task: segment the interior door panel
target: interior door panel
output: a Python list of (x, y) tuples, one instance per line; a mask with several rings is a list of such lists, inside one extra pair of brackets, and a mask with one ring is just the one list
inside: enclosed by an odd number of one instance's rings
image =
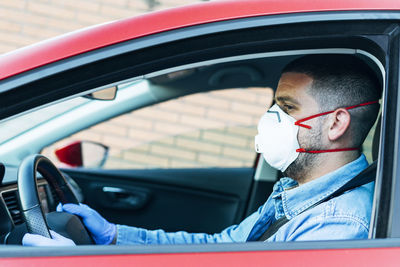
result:
[(251, 188), (254, 172), (253, 168), (209, 168), (197, 169), (117, 170), (92, 170), (84, 169), (64, 170), (78, 183), (81, 188), (87, 204), (98, 211), (106, 218), (112, 222), (120, 224), (131, 225), (148, 229), (163, 229), (167, 231), (176, 231), (183, 230), (191, 232), (200, 232), (213, 233), (218, 232), (231, 225), (240, 222), (243, 217)]

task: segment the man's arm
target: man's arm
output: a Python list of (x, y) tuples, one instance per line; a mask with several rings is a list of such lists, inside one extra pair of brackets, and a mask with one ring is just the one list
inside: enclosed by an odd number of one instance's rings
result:
[[(66, 211), (80, 216), (97, 244), (137, 245), (146, 244), (175, 244), (206, 243), (229, 242), (245, 242), (249, 233), (255, 222), (259, 217), (259, 213), (261, 209), (251, 215), (238, 225), (234, 225), (227, 228), (220, 233), (214, 234), (197, 233), (193, 234), (182, 231), (173, 233), (168, 233), (162, 230), (148, 230), (140, 228), (121, 225), (117, 225), (110, 223), (94, 210), (85, 205), (66, 204), (57, 208), (60, 211)], [(56, 243), (60, 245), (75, 245), (73, 241), (67, 238), (63, 237), (59, 239), (55, 238), (51, 239), (39, 235), (25, 234), (23, 241), (23, 245), (36, 246), (50, 246)], [(59, 235), (55, 233), (57, 238)]]
[(153, 244), (189, 244), (212, 243), (235, 242), (245, 242), (249, 233), (259, 216), (258, 212), (255, 212), (238, 225), (234, 225), (227, 228), (220, 233), (215, 234), (197, 233), (190, 233), (183, 231), (169, 233), (162, 230), (148, 230), (141, 228), (121, 225), (117, 225), (117, 236), (116, 245), (130, 245)]

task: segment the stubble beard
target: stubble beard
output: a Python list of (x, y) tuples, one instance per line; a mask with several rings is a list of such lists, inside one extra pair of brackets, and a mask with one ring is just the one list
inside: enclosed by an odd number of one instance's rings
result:
[[(291, 164), (288, 167), (283, 173), (287, 177), (289, 177), (295, 180), (299, 183), (303, 183), (307, 180), (310, 175), (311, 171), (320, 166), (321, 160), (321, 154), (303, 153), (299, 153), (297, 159)], [(319, 125), (318, 128), (312, 130), (307, 134), (303, 136), (299, 136), (299, 143), (300, 147), (309, 150), (319, 150), (323, 149), (322, 138), (322, 126), (321, 121), (316, 125)]]

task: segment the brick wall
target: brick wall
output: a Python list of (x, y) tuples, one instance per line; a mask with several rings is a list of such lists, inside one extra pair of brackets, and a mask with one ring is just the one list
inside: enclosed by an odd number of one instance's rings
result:
[(138, 15), (150, 11), (174, 7), (191, 3), (200, 2), (195, 0), (0, 0), (0, 54), (49, 38), (65, 33), (93, 25), (110, 21)]

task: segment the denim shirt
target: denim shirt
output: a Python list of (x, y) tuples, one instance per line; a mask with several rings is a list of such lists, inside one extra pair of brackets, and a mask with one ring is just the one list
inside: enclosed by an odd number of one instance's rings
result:
[(151, 230), (121, 225), (117, 225), (117, 245), (147, 244), (178, 244), (201, 243), (235, 242), (256, 241), (274, 221), (283, 216), (287, 217), (290, 221), (284, 225), (266, 241), (326, 240), (343, 239), (359, 239), (368, 238), (369, 225), (371, 214), (374, 186), (373, 182), (346, 192), (341, 195), (323, 203), (302, 213), (302, 212), (339, 188), (369, 165), (362, 154), (358, 159), (334, 171), (300, 186), (293, 179), (286, 177), (279, 180), (274, 186), (273, 191), (265, 204), (239, 224), (228, 227), (220, 233), (215, 234), (178, 232), (168, 233), (162, 230)]

